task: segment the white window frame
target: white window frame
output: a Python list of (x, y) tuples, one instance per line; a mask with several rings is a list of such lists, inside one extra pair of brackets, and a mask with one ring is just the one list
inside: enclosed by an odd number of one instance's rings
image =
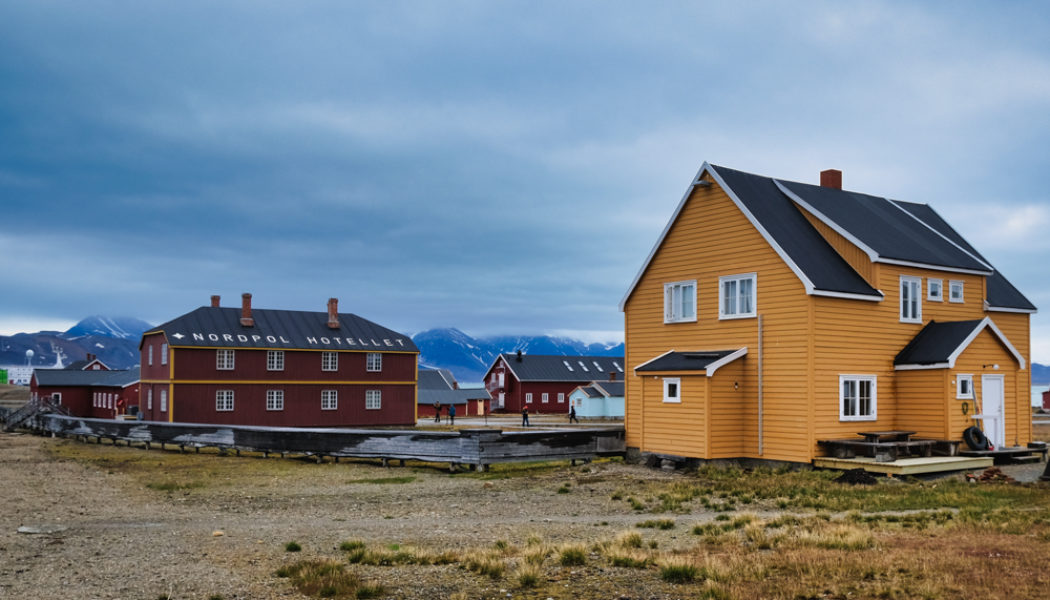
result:
[[(964, 303), (964, 281), (958, 280), (949, 280), (949, 289), (948, 300), (952, 303)], [(956, 298), (954, 293), (957, 288), (958, 290), (958, 298)]]
[(284, 411), (284, 390), (266, 390), (266, 411)]
[(53, 392), (51, 395), (51, 400), (55, 403), (59, 405), (63, 404), (62, 403), (62, 393), (58, 392)]
[[(956, 399), (974, 399), (973, 375), (971, 374), (958, 374), (956, 377)], [(964, 390), (964, 382), (966, 385)]]
[(321, 370), (325, 372), (338, 372), (338, 360), (339, 356), (338, 352), (330, 351), (323, 351), (321, 359)]
[[(681, 403), (681, 378), (663, 378), (663, 403)], [(674, 394), (670, 394), (673, 390)]]
[(235, 366), (235, 350), (229, 349), (216, 349), (216, 370), (234, 370)]
[[(927, 278), (927, 292), (926, 299), (929, 301), (943, 302), (944, 296), (944, 288), (943, 279), (935, 278)], [(937, 294), (933, 294), (934, 283), (937, 287)]]
[[(698, 302), (697, 281), (693, 279), (664, 283), (664, 323), (697, 322), (697, 308)], [(686, 314), (682, 300), (687, 297), (691, 299), (691, 314)], [(687, 288), (691, 288), (691, 293), (686, 292)]]
[(267, 350), (267, 371), (284, 371), (285, 363), (285, 354), (283, 350)]
[[(899, 314), (901, 323), (922, 323), (922, 278), (916, 276), (900, 275), (900, 292), (899, 294), (900, 306)], [(908, 306), (905, 296), (908, 289), (911, 289), (914, 293), (914, 300), (915, 314), (908, 314), (912, 311), (907, 310)]]
[(160, 365), (168, 365), (168, 345), (166, 342), (161, 344), (161, 348)]
[(366, 372), (382, 372), (382, 353), (367, 353), (366, 360)]
[(338, 410), (338, 390), (321, 390), (321, 410)]
[(541, 402), (544, 403), (549, 403), (549, 393), (545, 392), (541, 394)]
[(167, 389), (161, 389), (160, 392), (160, 401), (159, 399), (160, 404), (159, 408), (160, 412), (167, 412), (168, 407), (167, 404)]
[(558, 393), (558, 398), (557, 396), (558, 403), (564, 403), (565, 401), (565, 393)]
[(381, 390), (366, 390), (365, 395), (365, 410), (380, 410), (382, 407), (382, 399)]
[(230, 412), (234, 411), (234, 390), (216, 390), (216, 399), (215, 410), (218, 412)]
[(533, 393), (530, 392), (525, 394), (525, 400), (526, 404), (531, 404), (533, 401)]
[[(719, 319), (723, 320), (747, 318), (754, 318), (757, 314), (757, 274), (753, 272), (719, 277)], [(742, 311), (740, 305), (742, 282), (750, 282), (750, 311)], [(727, 295), (727, 289), (730, 285), (734, 289), (731, 296)]]
[(151, 386), (147, 391), (147, 410), (153, 411), (153, 390)]
[[(848, 375), (840, 375), (838, 389), (840, 421), (877, 421), (877, 375), (858, 375), (850, 374)], [(861, 414), (860, 399), (861, 382), (866, 382), (870, 384), (870, 414)], [(844, 387), (846, 382), (851, 382), (855, 383), (856, 396), (853, 400), (854, 404), (852, 408), (855, 414), (847, 414), (845, 400), (846, 400)]]

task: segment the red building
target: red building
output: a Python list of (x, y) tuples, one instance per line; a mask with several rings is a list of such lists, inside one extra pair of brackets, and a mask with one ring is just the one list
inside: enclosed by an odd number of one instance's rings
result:
[(491, 404), (489, 393), (484, 388), (470, 389), (461, 389), (453, 374), (448, 369), (419, 369), (417, 384), (418, 389), (417, 410), (418, 419), (433, 420), (440, 406), (442, 418), (447, 418), (450, 406), (455, 406), (457, 417), (488, 415)]
[(518, 352), (513, 354), (503, 353), (498, 356), (485, 374), (484, 383), (492, 399), (492, 411), (519, 412), (527, 405), (531, 413), (568, 413), (570, 404), (567, 397), (577, 387), (598, 380), (623, 380), (622, 357), (593, 356), (527, 355)]
[(123, 370), (94, 369), (84, 370), (65, 368), (67, 369), (35, 369), (30, 382), (31, 399), (49, 398), (55, 403), (66, 407), (73, 416), (93, 418), (115, 418), (120, 415), (133, 413), (139, 404), (139, 369)]
[(139, 404), (147, 420), (268, 426), (342, 426), (415, 425), (416, 416), (416, 375), (418, 350), (410, 338), (353, 314), (338, 314), (336, 299), (329, 299), (327, 312), (252, 309), (250, 294), (243, 294), (241, 309), (219, 307), (219, 296), (213, 296), (211, 306), (202, 307), (144, 333), (141, 345), (142, 390)]

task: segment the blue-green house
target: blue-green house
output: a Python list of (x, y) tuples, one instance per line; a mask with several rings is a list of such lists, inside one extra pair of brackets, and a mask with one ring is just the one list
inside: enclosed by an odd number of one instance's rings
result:
[(623, 418), (625, 413), (624, 390), (624, 381), (594, 381), (586, 385), (579, 386), (572, 391), (569, 396), (571, 406), (575, 409), (578, 418)]

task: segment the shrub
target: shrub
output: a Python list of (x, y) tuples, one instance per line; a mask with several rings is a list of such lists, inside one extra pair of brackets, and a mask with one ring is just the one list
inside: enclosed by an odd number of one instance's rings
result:
[(660, 566), (659, 571), (661, 579), (667, 582), (678, 584), (689, 583), (695, 580), (699, 574), (699, 570), (696, 566), (684, 559), (675, 557), (667, 558)]
[(360, 540), (348, 540), (350, 541), (345, 541), (340, 544), (339, 549), (345, 552), (350, 552), (356, 550), (365, 548), (366, 544)]
[(291, 541), (285, 544), (285, 550), (288, 552), (300, 552), (302, 549), (301, 545), (295, 541)]

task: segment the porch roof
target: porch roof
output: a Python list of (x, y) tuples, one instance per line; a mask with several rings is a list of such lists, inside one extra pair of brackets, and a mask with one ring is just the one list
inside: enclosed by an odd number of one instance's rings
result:
[(958, 357), (984, 329), (988, 329), (1003, 345), (1017, 361), (1021, 369), (1025, 369), (1025, 360), (991, 319), (987, 317), (983, 319), (951, 322), (941, 322), (931, 321), (899, 352), (894, 361), (895, 370), (953, 368)]
[(738, 349), (723, 350), (669, 351), (635, 367), (635, 372), (682, 371), (705, 371), (708, 376), (712, 376), (718, 368), (747, 354), (747, 347)]

